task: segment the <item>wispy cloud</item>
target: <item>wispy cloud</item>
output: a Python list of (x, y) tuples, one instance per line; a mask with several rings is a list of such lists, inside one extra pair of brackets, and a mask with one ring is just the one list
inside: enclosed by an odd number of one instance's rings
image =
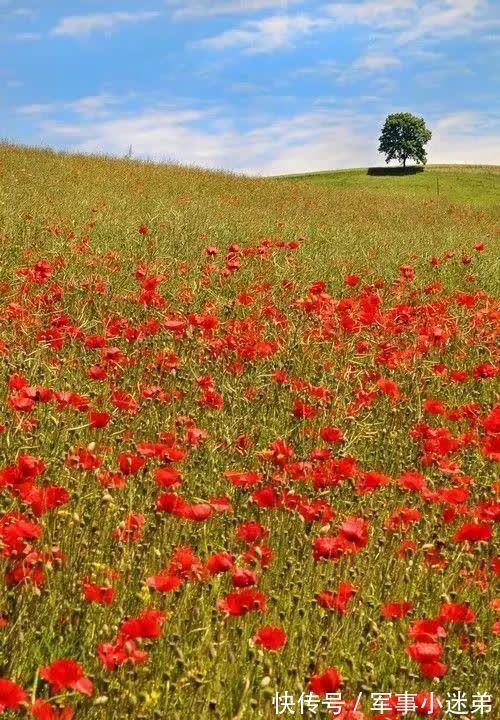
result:
[(285, 10), (294, 5), (304, 1), (302, 0), (228, 0), (221, 2), (211, 2), (211, 0), (167, 0), (167, 4), (173, 8), (172, 15), (174, 19), (183, 19), (183, 20), (215, 16), (248, 13), (265, 10)]
[(135, 156), (178, 161), (213, 168), (227, 168), (242, 172), (271, 174), (281, 172), (306, 170), (311, 168), (344, 167), (367, 158), (366, 136), (362, 137), (358, 129), (359, 119), (339, 113), (337, 119), (322, 111), (309, 112), (289, 118), (259, 124), (247, 131), (236, 130), (230, 122), (223, 123), (217, 114), (188, 108), (182, 111), (155, 110), (112, 120), (88, 124), (44, 123), (44, 132), (70, 140), (72, 148), (86, 152), (110, 152), (123, 156), (131, 146)]
[(340, 25), (368, 25), (373, 28), (385, 30), (401, 30), (393, 39), (402, 44), (421, 38), (429, 39), (444, 36), (468, 34), (479, 28), (491, 27), (492, 16), (494, 8), (490, 0), (359, 0), (355, 2), (334, 2), (325, 6), (325, 12)]
[(371, 72), (384, 70), (388, 68), (400, 65), (401, 61), (391, 54), (380, 52), (367, 52), (356, 60), (352, 66), (355, 70), (359, 70)]
[(495, 164), (500, 165), (500, 118), (472, 110), (449, 113), (437, 118), (432, 127), (433, 137), (430, 146), (430, 162), (441, 163), (484, 164)]
[[(107, 152), (119, 155), (125, 154), (131, 146), (135, 156), (160, 160), (172, 160), (212, 168), (225, 168), (253, 174), (277, 174), (315, 170), (366, 166), (381, 163), (376, 144), (384, 117), (377, 113), (361, 113), (352, 108), (318, 109), (281, 118), (266, 120), (249, 117), (250, 130), (239, 129), (219, 108), (203, 109), (193, 107), (180, 110), (159, 108), (98, 121), (67, 123), (55, 121), (42, 123), (41, 130), (44, 137), (55, 138), (71, 149), (86, 152)], [(428, 122), (434, 134), (429, 147), (429, 162), (500, 163), (500, 126), (479, 113), (461, 112), (434, 117)]]
[(387, 52), (377, 51), (368, 51), (361, 55), (350, 64), (340, 63), (337, 61), (323, 60), (314, 65), (297, 69), (292, 72), (290, 76), (314, 76), (328, 79), (342, 85), (353, 81), (357, 81), (368, 74), (373, 74), (377, 73), (379, 75), (378, 82), (383, 80), (385, 72), (401, 65), (401, 60), (392, 54)]
[(86, 152), (100, 152), (105, 151), (122, 155), (132, 147), (135, 156), (168, 160), (180, 160), (178, 153), (182, 148), (182, 161), (209, 167), (224, 167), (223, 163), (227, 156), (223, 149), (231, 147), (231, 151), (236, 153), (236, 145), (232, 146), (230, 133), (198, 129), (194, 126), (202, 121), (207, 128), (209, 112), (197, 109), (175, 110), (155, 109), (100, 122), (75, 124), (52, 122), (43, 124), (44, 131), (67, 138), (72, 143), (71, 147)]
[(480, 113), (475, 111), (461, 111), (459, 112), (451, 113), (441, 117), (435, 124), (434, 133), (445, 133), (460, 131), (461, 133), (474, 131), (482, 121), (482, 117)]
[(474, 31), (481, 22), (484, 13), (489, 9), (488, 4), (485, 0), (430, 0), (421, 6), (415, 20), (415, 24), (402, 33), (397, 42), (406, 43), (421, 37), (433, 37), (447, 35), (461, 35)]
[(364, 24), (374, 27), (394, 27), (405, 24), (412, 13), (418, 8), (415, 0), (365, 0), (360, 2), (337, 2), (328, 4), (325, 8), (326, 13), (338, 23), (343, 25)]
[[(225, 50), (231, 48), (240, 48), (247, 53), (269, 52), (292, 46), (299, 38), (327, 28), (336, 29), (347, 26), (366, 26), (379, 32), (381, 39), (387, 40), (390, 32), (390, 42), (400, 45), (409, 43), (423, 37), (430, 39), (450, 35), (458, 35), (470, 33), (486, 21), (490, 8), (486, 0), (360, 0), (356, 2), (334, 2), (321, 5), (316, 13), (276, 14), (257, 20), (247, 21), (213, 36), (198, 41), (195, 45), (214, 50)], [(280, 0), (253, 0), (237, 2), (229, 2), (210, 5), (206, 2), (188, 3), (175, 12), (178, 16), (190, 17), (239, 11), (257, 9), (278, 5)], [(383, 52), (371, 52), (361, 61), (357, 69), (383, 69), (400, 63), (389, 54)]]
[(86, 96), (73, 101), (48, 103), (34, 103), (20, 106), (17, 108), (18, 114), (36, 116), (62, 111), (68, 111), (86, 118), (97, 118), (106, 116), (109, 112), (111, 107), (118, 105), (132, 96), (119, 97), (106, 93), (103, 93), (92, 96)]
[(54, 36), (74, 36), (85, 35), (95, 31), (103, 31), (110, 30), (121, 24), (127, 24), (150, 20), (158, 17), (162, 14), (158, 11), (136, 12), (120, 12), (115, 12), (67, 16), (60, 19), (50, 32)]
[(218, 35), (198, 41), (197, 46), (209, 49), (220, 50), (239, 47), (247, 53), (263, 53), (290, 47), (300, 38), (310, 34), (314, 30), (327, 27), (330, 23), (326, 18), (318, 18), (303, 14), (279, 15), (270, 16), (258, 21), (249, 21), (238, 27), (224, 31)]

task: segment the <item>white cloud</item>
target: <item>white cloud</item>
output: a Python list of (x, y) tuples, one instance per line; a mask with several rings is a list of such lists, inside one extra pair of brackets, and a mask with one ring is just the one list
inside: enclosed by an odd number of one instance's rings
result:
[(372, 28), (401, 31), (393, 39), (403, 45), (419, 38), (427, 39), (450, 35), (460, 35), (470, 33), (477, 29), (490, 29), (493, 18), (494, 6), (487, 0), (358, 0), (354, 2), (334, 2), (325, 6), (325, 11), (339, 25), (367, 25)]
[(401, 64), (400, 60), (392, 55), (387, 53), (377, 52), (368, 52), (356, 60), (353, 65), (353, 68), (357, 70), (361, 70), (370, 72), (384, 70), (391, 67), (397, 66)]
[[(254, 126), (248, 130), (237, 129), (231, 121), (221, 115), (220, 111), (193, 109), (177, 110), (159, 109), (87, 123), (46, 123), (41, 127), (44, 140), (85, 152), (104, 152), (124, 156), (131, 145), (134, 156), (162, 160), (167, 159), (210, 168), (222, 168), (254, 174), (271, 174), (292, 173), (383, 164), (383, 158), (377, 153), (378, 139), (383, 117), (374, 113), (367, 115), (356, 111), (332, 108), (328, 111), (320, 109), (277, 120), (254, 120)], [(463, 112), (434, 118), (429, 124), (434, 134), (429, 146), (429, 162), (452, 163), (500, 164), (500, 132), (498, 125), (477, 113)]]
[(450, 132), (456, 132), (457, 130), (466, 131), (473, 130), (479, 123), (481, 119), (480, 113), (473, 111), (464, 111), (460, 112), (451, 113), (440, 118), (434, 125), (434, 135), (438, 134), (439, 135)]
[(397, 41), (403, 44), (421, 37), (426, 38), (447, 35), (462, 35), (473, 31), (481, 21), (483, 11), (488, 11), (488, 4), (483, 0), (429, 0), (420, 7), (415, 24), (400, 35)]
[(18, 112), (24, 115), (39, 115), (57, 112), (61, 110), (65, 110), (87, 118), (97, 118), (106, 116), (112, 106), (118, 105), (126, 99), (133, 96), (130, 94), (124, 97), (119, 97), (106, 93), (102, 93), (97, 95), (83, 97), (73, 101), (48, 103), (34, 103), (21, 106), (17, 108)]
[(230, 135), (224, 132), (212, 133), (194, 128), (192, 124), (206, 119), (207, 111), (189, 110), (157, 110), (101, 122), (85, 124), (65, 124), (53, 123), (43, 126), (51, 133), (69, 138), (75, 143), (72, 147), (85, 152), (99, 152), (104, 151), (121, 155), (125, 154), (131, 145), (135, 156), (178, 160), (189, 163), (197, 163), (209, 167), (222, 166), (223, 154), (220, 149), (230, 146)]
[(480, 112), (470, 111), (463, 111), (445, 115), (437, 119), (431, 127), (433, 134), (429, 147), (429, 161), (434, 163), (485, 164), (491, 164), (500, 165), (500, 133), (498, 125), (494, 118), (483, 116)]
[(69, 16), (61, 18), (55, 26), (50, 31), (52, 35), (61, 36), (76, 36), (88, 34), (94, 31), (110, 30), (117, 25), (127, 23), (132, 23), (154, 19), (158, 17), (162, 13), (155, 11), (149, 11), (147, 12), (116, 12)]
[(359, 81), (360, 77), (364, 77), (370, 73), (378, 73), (377, 81), (379, 93), (384, 89), (382, 83), (387, 82), (387, 78), (384, 74), (384, 71), (401, 65), (401, 61), (393, 55), (388, 53), (376, 51), (368, 51), (353, 61), (351, 65), (342, 65), (336, 61), (324, 60), (312, 66), (300, 68), (291, 72), (291, 76), (310, 76), (326, 78), (338, 84), (344, 84), (355, 81)]
[(93, 96), (87, 96), (66, 104), (66, 107), (75, 113), (90, 117), (97, 116), (105, 112), (110, 106), (115, 105), (121, 102), (121, 98), (117, 98), (107, 93), (103, 93)]
[(174, 7), (173, 14), (174, 19), (191, 19), (205, 17), (242, 13), (247, 13), (271, 9), (285, 10), (292, 5), (304, 0), (228, 0), (221, 2), (213, 2), (210, 0), (170, 0), (167, 4)]
[(359, 2), (340, 2), (332, 3), (326, 6), (326, 12), (340, 24), (367, 24), (373, 27), (391, 27), (406, 23), (409, 13), (413, 13), (417, 8), (415, 0), (366, 0)]
[(411, 48), (407, 51), (411, 56), (411, 57), (424, 62), (429, 61), (434, 61), (439, 60), (443, 58), (443, 54), (439, 52), (418, 48)]
[[(215, 36), (202, 39), (194, 44), (199, 47), (217, 50), (241, 47), (246, 53), (269, 52), (291, 46), (300, 38), (326, 28), (340, 28), (347, 25), (363, 25), (378, 31), (381, 39), (402, 45), (421, 38), (434, 39), (444, 36), (468, 34), (479, 28), (491, 28), (494, 21), (487, 0), (359, 0), (355, 2), (337, 2), (324, 4), (316, 14), (277, 14), (254, 21), (247, 21), (235, 27), (230, 28)], [(209, 4), (200, 0), (183, 6), (175, 14), (186, 16), (217, 14), (223, 10), (235, 12), (278, 5), (278, 0), (255, 0)], [(367, 53), (365, 68), (382, 69), (399, 63), (387, 53)]]
[[(247, 53), (270, 52), (291, 46), (299, 38), (325, 28), (338, 29), (345, 26), (362, 25), (374, 30), (381, 40), (404, 46), (417, 40), (430, 40), (448, 36), (470, 34), (479, 30), (490, 30), (495, 27), (494, 10), (487, 0), (358, 0), (353, 2), (334, 2), (320, 6), (316, 14), (277, 14), (254, 21), (248, 21), (228, 29), (217, 35), (197, 41), (194, 45), (216, 50), (225, 50), (231, 48), (241, 48)], [(246, 11), (287, 4), (278, 0), (230, 0), (221, 3), (209, 4), (208, 0), (196, 0), (185, 3), (173, 15), (179, 17), (190, 17), (233, 12)], [(368, 53), (364, 69), (368, 69), (371, 60), (373, 70), (386, 68), (390, 65), (398, 64), (396, 59), (389, 60), (389, 54), (381, 53)]]
[(270, 16), (258, 21), (249, 21), (237, 28), (227, 30), (218, 35), (201, 40), (196, 43), (197, 46), (210, 49), (221, 50), (240, 46), (246, 53), (255, 53), (270, 52), (274, 50), (290, 47), (295, 41), (317, 29), (327, 27), (330, 23), (326, 18), (316, 18), (303, 14), (294, 15), (278, 15)]

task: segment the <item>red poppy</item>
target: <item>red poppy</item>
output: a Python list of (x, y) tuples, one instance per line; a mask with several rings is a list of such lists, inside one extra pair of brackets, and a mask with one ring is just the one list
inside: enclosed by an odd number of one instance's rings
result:
[(330, 610), (335, 610), (341, 613), (345, 613), (347, 608), (347, 604), (349, 600), (358, 590), (351, 584), (346, 582), (340, 582), (339, 587), (337, 592), (323, 591), (316, 596), (316, 599), (319, 605), (324, 608)]
[(31, 716), (39, 720), (72, 720), (74, 713), (72, 709), (68, 706), (56, 707), (49, 702), (42, 699), (37, 699), (30, 709)]
[(217, 606), (220, 611), (229, 615), (237, 616), (241, 616), (253, 611), (265, 612), (266, 608), (266, 597), (261, 591), (251, 588), (246, 588), (240, 591), (230, 593), (217, 602)]
[(151, 576), (146, 579), (146, 584), (159, 592), (170, 592), (179, 588), (183, 584), (183, 579), (177, 576), (172, 575), (167, 572), (162, 571), (161, 573)]
[(456, 542), (467, 541), (472, 542), (489, 541), (492, 537), (492, 530), (490, 526), (478, 523), (466, 523), (460, 527), (455, 534), (454, 538)]
[(211, 575), (214, 575), (229, 571), (233, 567), (234, 559), (233, 554), (223, 551), (210, 556), (207, 560), (206, 565), (207, 569)]
[(119, 639), (115, 644), (105, 643), (99, 643), (97, 650), (99, 659), (103, 665), (108, 670), (114, 670), (118, 667), (127, 663), (136, 664), (141, 664), (147, 661), (149, 655), (147, 651), (138, 649), (134, 640)]
[(393, 403), (400, 399), (401, 395), (398, 385), (393, 381), (389, 379), (385, 378), (380, 378), (377, 382), (377, 386), (381, 392), (391, 398)]
[(208, 503), (213, 509), (217, 513), (229, 513), (233, 512), (233, 508), (231, 502), (227, 496), (222, 496), (216, 497), (212, 496), (208, 499)]
[(474, 622), (476, 618), (475, 614), (471, 608), (465, 603), (442, 603), (440, 610), (440, 618), (443, 622), (466, 623)]
[(268, 547), (264, 545), (252, 545), (243, 555), (243, 560), (248, 563), (255, 564), (259, 564), (263, 568), (269, 567), (274, 557), (274, 552)]
[(259, 484), (262, 480), (262, 474), (258, 472), (248, 471), (225, 471), (224, 475), (235, 487), (252, 488)]
[(436, 678), (441, 678), (446, 674), (448, 669), (447, 665), (441, 662), (435, 661), (431, 661), (429, 662), (424, 662), (420, 664), (420, 672), (423, 676), (431, 679)]
[(196, 503), (198, 504), (188, 505), (186, 504), (182, 509), (180, 513), (181, 516), (186, 519), (198, 522), (202, 522), (206, 520), (211, 517), (213, 513), (213, 509), (209, 504), (205, 503)]
[(120, 637), (130, 639), (144, 638), (145, 639), (154, 639), (160, 637), (162, 632), (162, 626), (166, 618), (165, 614), (162, 611), (153, 609), (146, 609), (136, 616), (122, 622), (120, 629)]
[(278, 507), (281, 503), (281, 499), (277, 494), (273, 487), (267, 486), (253, 492), (249, 499), (260, 508), (265, 508), (269, 509)]
[(412, 659), (420, 663), (432, 662), (440, 659), (443, 653), (443, 647), (437, 643), (433, 642), (417, 642), (406, 647), (406, 651)]
[(138, 455), (134, 455), (130, 453), (120, 453), (118, 456), (118, 460), (121, 473), (127, 476), (136, 474), (145, 464), (146, 460), (142, 457)]
[(420, 492), (426, 488), (426, 484), (425, 479), (423, 475), (417, 472), (413, 471), (407, 471), (400, 476), (397, 480), (399, 486), (404, 489)]
[(6, 710), (19, 710), (23, 704), (27, 703), (27, 696), (23, 688), (17, 684), (7, 679), (0, 678), (0, 713), (2, 713)]
[(388, 619), (399, 619), (406, 616), (413, 608), (412, 602), (391, 602), (387, 603), (381, 607), (381, 611), (382, 615)]
[(337, 691), (343, 682), (342, 677), (338, 669), (333, 667), (320, 674), (313, 675), (309, 681), (309, 687), (312, 692), (319, 696), (323, 696), (329, 693)]
[(50, 683), (52, 693), (58, 693), (65, 689), (69, 688), (86, 695), (92, 695), (93, 690), (93, 686), (92, 682), (85, 674), (79, 663), (70, 659), (63, 658), (53, 661), (51, 664), (40, 669), (40, 677)]
[(222, 395), (216, 391), (211, 389), (206, 389), (201, 395), (199, 401), (200, 404), (211, 409), (220, 409), (224, 405), (224, 400)]
[(425, 411), (431, 414), (436, 415), (441, 415), (445, 413), (446, 409), (446, 405), (442, 401), (435, 399), (425, 399), (423, 405)]
[(331, 426), (324, 426), (320, 431), (320, 436), (323, 441), (329, 443), (340, 443), (344, 441), (344, 436), (342, 432), (339, 428)]
[(107, 426), (111, 418), (111, 414), (107, 412), (103, 411), (89, 411), (88, 415), (89, 423), (90, 427), (98, 429)]
[(361, 474), (359, 479), (356, 483), (356, 491), (360, 494), (365, 494), (373, 491), (380, 487), (387, 485), (391, 482), (391, 478), (385, 474), (375, 471), (369, 471)]
[(105, 605), (110, 605), (114, 600), (116, 596), (116, 592), (113, 588), (108, 586), (95, 584), (87, 580), (83, 582), (83, 590), (85, 598), (88, 602), (93, 602)]
[(254, 642), (266, 649), (276, 651), (281, 649), (286, 644), (287, 638), (285, 631), (278, 627), (269, 625), (270, 626), (264, 626), (259, 629), (254, 637)]
[(185, 500), (177, 494), (165, 492), (160, 495), (157, 500), (155, 506), (157, 510), (180, 516), (181, 516), (187, 505)]
[(399, 529), (407, 529), (412, 524), (419, 521), (422, 517), (422, 513), (418, 509), (410, 507), (399, 507), (384, 521), (384, 529), (397, 531)]
[(155, 469), (155, 480), (156, 484), (162, 487), (175, 487), (181, 484), (182, 475), (177, 469), (171, 466), (165, 466)]
[(427, 643), (446, 637), (447, 633), (442, 623), (441, 619), (427, 619), (414, 621), (408, 631), (408, 635), (415, 640)]
[(244, 568), (236, 568), (231, 572), (232, 582), (234, 586), (239, 588), (250, 587), (257, 584), (257, 576), (255, 572), (251, 570)]
[(69, 502), (70, 498), (69, 492), (61, 486), (54, 485), (43, 487), (27, 487), (20, 492), (21, 497), (25, 503), (29, 504), (34, 514), (39, 517), (50, 510), (57, 508)]
[(247, 522), (249, 523), (244, 523), (238, 526), (236, 534), (237, 538), (247, 543), (257, 543), (267, 537), (269, 533), (269, 530), (257, 522)]
[(280, 467), (284, 467), (293, 455), (294, 453), (293, 449), (286, 441), (279, 439), (272, 442), (268, 449), (265, 453), (273, 463)]
[(137, 542), (142, 536), (142, 527), (145, 522), (145, 518), (143, 515), (136, 513), (132, 513), (126, 517), (119, 527), (113, 530), (113, 536), (121, 542)]
[(343, 537), (324, 535), (314, 539), (313, 544), (313, 556), (315, 560), (326, 559), (337, 560), (348, 550), (348, 543)]
[(135, 414), (139, 411), (139, 406), (137, 402), (133, 396), (129, 393), (125, 391), (119, 390), (115, 390), (111, 395), (110, 400), (113, 405), (117, 408), (131, 414)]
[(368, 522), (361, 518), (349, 516), (340, 526), (339, 531), (341, 536), (358, 548), (362, 548), (367, 544), (368, 538), (367, 532)]

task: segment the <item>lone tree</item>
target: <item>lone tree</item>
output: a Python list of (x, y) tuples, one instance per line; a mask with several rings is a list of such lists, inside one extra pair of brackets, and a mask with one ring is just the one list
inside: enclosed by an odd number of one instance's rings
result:
[(387, 116), (379, 141), (379, 152), (386, 154), (386, 164), (395, 158), (406, 167), (406, 160), (413, 159), (424, 166), (427, 162), (427, 157), (424, 146), (432, 137), (431, 131), (427, 129), (424, 119), (415, 116), (409, 113), (397, 113)]

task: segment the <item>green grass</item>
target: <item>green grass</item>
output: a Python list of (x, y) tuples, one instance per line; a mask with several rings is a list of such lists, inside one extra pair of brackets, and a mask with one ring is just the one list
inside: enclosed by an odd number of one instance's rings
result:
[(403, 174), (398, 172), (400, 168), (375, 168), (376, 174), (371, 174), (366, 168), (312, 173), (282, 177), (288, 180), (305, 180), (333, 188), (362, 190), (381, 194), (396, 193), (412, 194), (418, 197), (436, 200), (445, 200), (456, 204), (476, 206), (500, 217), (500, 166), (440, 165), (429, 165), (421, 172)]

